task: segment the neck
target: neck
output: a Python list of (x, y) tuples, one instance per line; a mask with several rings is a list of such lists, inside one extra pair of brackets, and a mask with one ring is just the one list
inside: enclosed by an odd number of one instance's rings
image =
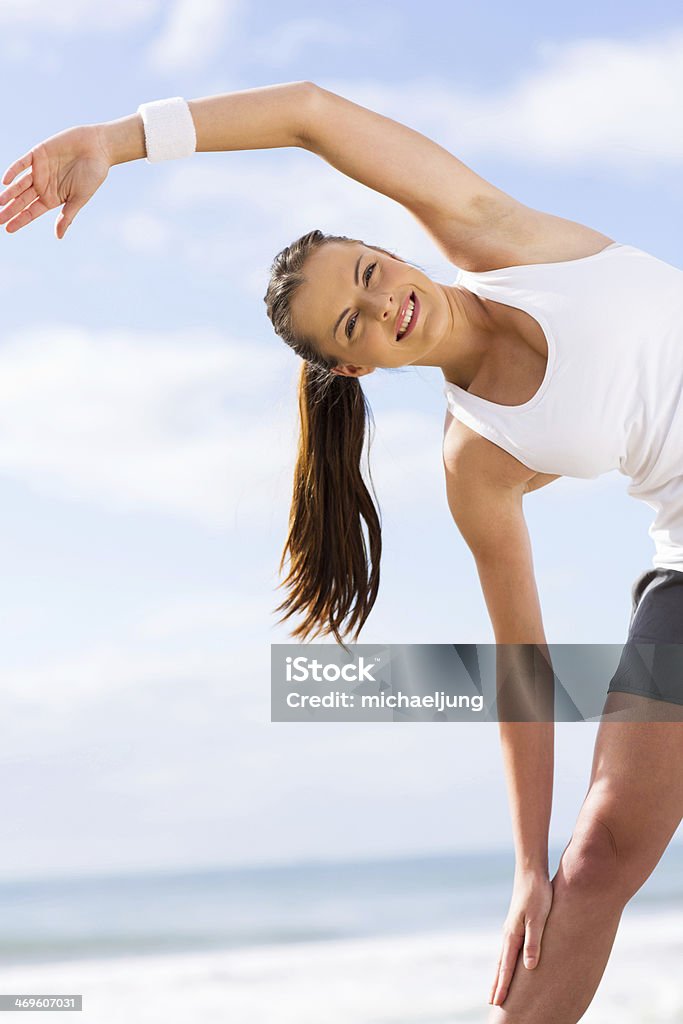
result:
[(497, 326), (491, 307), (478, 296), (463, 287), (440, 285), (446, 312), (446, 326), (439, 339), (420, 361), (419, 365), (437, 366), (442, 370), (445, 379), (467, 389), (478, 372), (489, 349)]

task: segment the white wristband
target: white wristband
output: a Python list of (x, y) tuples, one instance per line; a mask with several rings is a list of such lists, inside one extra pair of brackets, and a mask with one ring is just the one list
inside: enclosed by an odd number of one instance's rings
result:
[(195, 127), (189, 106), (182, 97), (174, 97), (141, 104), (137, 111), (142, 117), (147, 155), (145, 160), (150, 163), (181, 158), (192, 155), (196, 150), (197, 141)]

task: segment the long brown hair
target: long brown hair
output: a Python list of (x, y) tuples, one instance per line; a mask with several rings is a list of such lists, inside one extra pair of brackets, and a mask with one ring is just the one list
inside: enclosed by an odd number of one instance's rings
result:
[[(361, 473), (361, 459), (368, 420), (375, 428), (371, 409), (358, 378), (329, 372), (339, 361), (323, 356), (313, 340), (294, 330), (290, 304), (299, 286), (306, 281), (302, 268), (309, 254), (329, 242), (359, 243), (358, 239), (328, 234), (316, 229), (300, 237), (275, 257), (264, 301), (275, 332), (304, 360), (299, 374), (298, 395), (300, 430), (289, 521), (289, 530), (279, 567), (280, 574), (289, 555), (290, 569), (286, 579), (278, 585), (289, 588), (289, 595), (274, 611), (286, 611), (279, 623), (298, 613), (304, 613), (303, 622), (289, 634), (297, 640), (331, 633), (343, 647), (342, 635), (354, 631), (356, 641), (377, 597), (380, 577), (381, 539), (381, 512), (372, 499)], [(369, 458), (372, 433), (368, 441), (367, 473), (374, 493)], [(394, 258), (401, 258), (377, 246), (367, 246)], [(362, 527), (364, 522), (367, 530), (367, 544)]]

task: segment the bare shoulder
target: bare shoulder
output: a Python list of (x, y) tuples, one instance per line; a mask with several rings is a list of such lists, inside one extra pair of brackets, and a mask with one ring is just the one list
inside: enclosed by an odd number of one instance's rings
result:
[(452, 517), (466, 543), (474, 555), (481, 573), (486, 565), (500, 565), (503, 558), (508, 565), (512, 562), (526, 565), (526, 556), (528, 552), (528, 536), (523, 510), (524, 483), (533, 473), (507, 453), (454, 419), (455, 428), (446, 430), (444, 453), (444, 463), (446, 471), (446, 497)]
[(494, 490), (498, 488), (524, 491), (527, 483), (536, 475), (536, 471), (530, 469), (502, 448), (470, 428), (447, 411), (445, 420), (442, 451), (444, 468), (451, 480), (457, 479), (462, 487), (473, 485)]
[(480, 272), (514, 266), (574, 260), (597, 254), (616, 240), (601, 232), (580, 223), (525, 206), (511, 198), (494, 200), (483, 195), (475, 200), (481, 207), (481, 232), (467, 236), (461, 233), (448, 254), (454, 264), (465, 270)]
[(470, 492), (475, 488), (483, 494), (486, 490), (493, 496), (498, 490), (518, 491), (525, 494), (547, 485), (557, 479), (561, 479), (561, 475), (545, 474), (532, 470), (509, 453), (456, 418), (447, 409), (444, 424), (442, 452), (444, 468), (449, 486), (457, 484), (460, 491)]

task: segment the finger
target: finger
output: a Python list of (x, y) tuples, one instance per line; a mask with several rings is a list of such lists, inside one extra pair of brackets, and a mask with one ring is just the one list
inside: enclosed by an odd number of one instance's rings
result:
[(494, 993), (503, 967), (507, 960), (509, 953), (509, 949), (511, 941), (514, 941), (512, 936), (505, 933), (497, 963), (496, 970), (496, 980), (493, 987)]
[(70, 199), (66, 202), (55, 223), (55, 234), (58, 239), (63, 238), (78, 212), (82, 209), (86, 202), (88, 197), (81, 199)]
[(5, 228), (8, 233), (12, 233), (20, 229), (46, 212), (49, 208), (38, 197), (16, 217), (9, 221)]
[(28, 187), (33, 184), (33, 176), (31, 171), (20, 179), (13, 185), (0, 194), (0, 206), (3, 206), (18, 196)]
[(0, 225), (5, 223), (18, 214), (37, 198), (38, 194), (35, 188), (32, 186), (24, 192), (23, 192), (12, 201), (0, 214)]
[(527, 928), (524, 949), (524, 964), (527, 969), (534, 969), (537, 965), (540, 958), (540, 950), (543, 928), (537, 926), (534, 922), (530, 922)]
[(495, 971), (494, 981), (493, 982), (490, 990), (488, 1002), (492, 1004), (496, 990), (498, 986), (498, 981), (500, 970), (501, 965), (503, 957), (503, 950), (501, 947), (501, 951), (499, 955)]
[(20, 158), (7, 169), (3, 175), (1, 182), (2, 184), (7, 185), (11, 183), (18, 173), (31, 165), (32, 161), (32, 151), (31, 151)]
[(518, 956), (523, 940), (523, 936), (512, 936), (506, 945), (504, 954), (499, 973), (497, 989), (494, 995), (493, 1005), (500, 1005), (506, 997), (516, 966)]
[(496, 991), (493, 998), (493, 1005), (502, 1005), (507, 996), (511, 980), (514, 973), (514, 968), (504, 967), (500, 972)]
[(493, 1003), (494, 996), (498, 987), (499, 973), (499, 969), (496, 969), (495, 976), (489, 992), (488, 1002)]

